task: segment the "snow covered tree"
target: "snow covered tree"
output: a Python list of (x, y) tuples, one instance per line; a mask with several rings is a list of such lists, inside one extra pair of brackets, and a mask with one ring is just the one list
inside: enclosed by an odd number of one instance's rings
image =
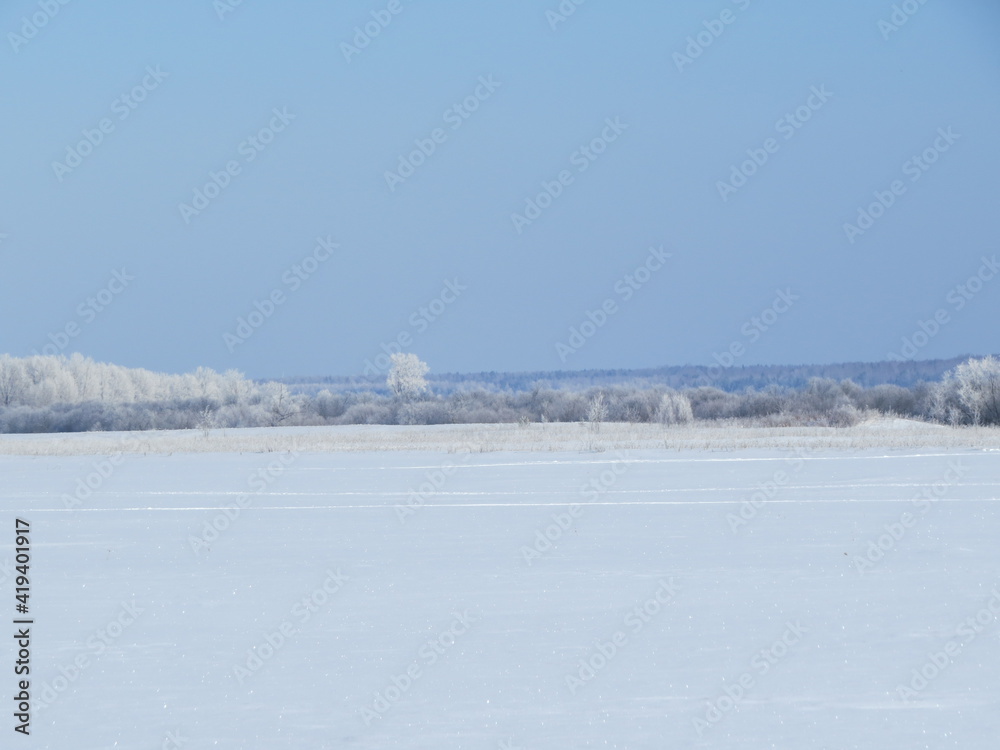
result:
[(248, 380), (242, 372), (231, 368), (221, 375), (221, 391), (226, 404), (241, 404), (247, 402), (255, 391), (255, 387), (252, 381)]
[(587, 416), (592, 428), (595, 432), (599, 432), (601, 424), (608, 416), (608, 407), (603, 392), (598, 392), (591, 400), (588, 407)]
[(18, 405), (22, 400), (26, 386), (24, 374), (21, 362), (7, 354), (2, 354), (0, 358), (0, 405), (5, 406)]
[(657, 421), (664, 425), (683, 424), (691, 422), (693, 418), (693, 412), (690, 400), (687, 396), (674, 390), (670, 390), (662, 395), (660, 404), (656, 414)]
[(1000, 361), (991, 356), (981, 359), (971, 359), (957, 366), (953, 372), (949, 374), (953, 379), (957, 389), (958, 398), (964, 408), (968, 410), (974, 424), (984, 424), (989, 425), (1000, 424)]
[(300, 406), (298, 402), (292, 395), (289, 389), (282, 383), (270, 382), (265, 384), (262, 390), (264, 395), (265, 404), (270, 418), (270, 426), (277, 426), (287, 422), (298, 414), (300, 410)]
[(412, 353), (397, 353), (390, 356), (392, 364), (386, 382), (396, 397), (406, 400), (413, 399), (425, 392), (428, 386), (424, 376), (429, 370), (429, 366)]

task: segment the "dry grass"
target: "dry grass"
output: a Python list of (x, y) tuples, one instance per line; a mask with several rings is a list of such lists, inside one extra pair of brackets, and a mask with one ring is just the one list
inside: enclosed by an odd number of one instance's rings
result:
[(258, 453), (296, 450), (310, 452), (408, 451), (456, 452), (535, 451), (600, 451), (620, 449), (660, 449), (682, 451), (729, 451), (751, 449), (779, 450), (796, 448), (841, 450), (938, 448), (965, 449), (1000, 449), (1000, 430), (993, 428), (949, 427), (912, 421), (883, 419), (870, 421), (851, 427), (759, 427), (737, 424), (701, 423), (692, 425), (666, 427), (656, 424), (604, 423), (598, 431), (588, 424), (574, 423), (413, 426), (348, 426), (214, 430), (207, 434), (200, 431), (168, 431), (0, 436), (0, 455), (42, 456), (129, 453)]

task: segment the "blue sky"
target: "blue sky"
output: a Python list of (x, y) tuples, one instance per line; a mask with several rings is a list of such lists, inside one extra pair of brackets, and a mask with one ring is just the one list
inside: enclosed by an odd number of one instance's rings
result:
[(891, 354), (919, 359), (996, 352), (1000, 280), (993, 280), (1000, 153), (1000, 7), (986, 0), (812, 3), (748, 0), (684, 3), (535, 2), (465, 3), (418, 0), (341, 3), (186, 0), (171, 4), (15, 1), (0, 8), (3, 170), (0, 206), (0, 352), (80, 352), (101, 360), (165, 371), (236, 368), (256, 377), (302, 374), (359, 374), (385, 350), (414, 351), (436, 371), (529, 370), (880, 360)]

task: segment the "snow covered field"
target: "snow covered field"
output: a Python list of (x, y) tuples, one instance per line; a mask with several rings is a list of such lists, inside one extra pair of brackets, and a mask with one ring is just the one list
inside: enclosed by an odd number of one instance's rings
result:
[[(9, 533), (0, 546), (4, 598), (14, 620), (14, 518), (31, 523), (31, 735), (3, 742), (30, 748), (463, 748), (822, 748), (995, 748), (1000, 734), (1000, 460), (995, 433), (938, 429), (941, 447), (901, 447), (884, 425), (866, 446), (844, 450), (801, 439), (804, 449), (666, 450), (664, 444), (616, 449), (614, 429), (604, 426), (602, 452), (580, 448), (484, 452), (441, 427), (431, 450), (343, 450), (308, 450), (262, 453), (96, 454), (93, 436), (76, 436), (83, 455), (0, 455), (0, 508)], [(64, 453), (49, 437), (21, 436), (1, 440), (3, 454)], [(15, 652), (9, 639), (0, 692), (13, 705)]]
[(603, 423), (597, 431), (588, 423), (472, 424), (421, 426), (358, 425), (329, 427), (293, 427), (261, 429), (215, 429), (205, 432), (194, 430), (44, 434), (13, 434), (0, 436), (0, 455), (73, 455), (125, 453), (189, 453), (311, 451), (319, 452), (422, 451), (452, 452), (537, 451), (600, 451), (614, 449), (719, 450), (756, 449), (835, 448), (843, 450), (902, 448), (1000, 448), (1000, 430), (987, 427), (955, 427), (904, 419), (875, 419), (850, 427), (750, 427), (713, 421), (666, 427), (648, 423)]

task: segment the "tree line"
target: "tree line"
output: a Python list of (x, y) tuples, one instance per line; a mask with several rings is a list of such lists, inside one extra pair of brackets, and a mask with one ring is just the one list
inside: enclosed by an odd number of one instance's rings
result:
[(251, 380), (235, 370), (218, 373), (205, 367), (188, 374), (172, 375), (102, 363), (78, 355), (17, 357), (0, 354), (0, 433), (110, 431), (364, 424), (424, 424), (570, 422), (656, 422), (667, 424), (720, 420), (763, 426), (815, 425), (848, 426), (873, 416), (886, 415), (958, 425), (1000, 425), (1000, 362), (993, 356), (961, 362), (935, 381), (921, 381), (911, 386), (882, 383), (866, 387), (848, 379), (810, 377), (801, 388), (775, 384), (728, 391), (712, 384), (679, 388), (647, 382), (576, 388), (556, 387), (537, 381), (522, 388), (490, 389), (472, 384), (438, 393), (425, 365), (413, 355), (401, 355), (379, 388), (334, 390)]

